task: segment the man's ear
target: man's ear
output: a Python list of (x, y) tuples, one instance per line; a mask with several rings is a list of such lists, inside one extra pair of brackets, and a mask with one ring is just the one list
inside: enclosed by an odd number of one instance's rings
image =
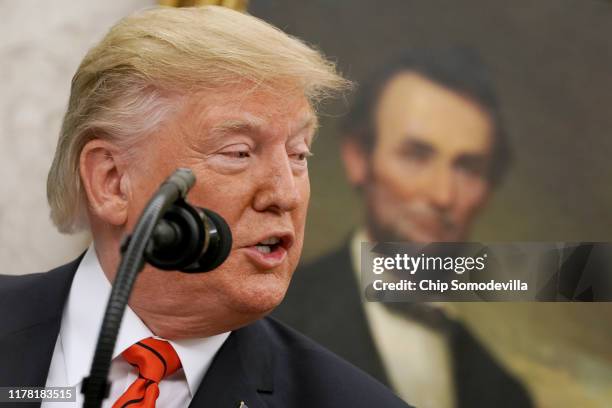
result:
[(129, 183), (126, 182), (127, 176), (118, 159), (119, 149), (111, 142), (99, 139), (93, 139), (84, 146), (80, 155), (79, 169), (82, 182), (87, 198), (90, 213), (107, 223), (117, 227), (126, 223), (128, 212)]
[(366, 180), (368, 165), (368, 156), (363, 147), (358, 143), (352, 140), (345, 139), (341, 145), (341, 153), (348, 180), (356, 188), (362, 187)]

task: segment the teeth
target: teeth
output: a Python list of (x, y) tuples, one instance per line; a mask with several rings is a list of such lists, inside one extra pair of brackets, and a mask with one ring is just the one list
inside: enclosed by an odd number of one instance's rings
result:
[(255, 248), (260, 252), (265, 254), (269, 254), (271, 252), (271, 248), (269, 246), (263, 245), (256, 245)]
[(259, 243), (259, 244), (266, 245), (275, 245), (279, 243), (280, 241), (281, 240), (277, 237), (272, 237), (270, 238), (269, 238), (260, 242)]

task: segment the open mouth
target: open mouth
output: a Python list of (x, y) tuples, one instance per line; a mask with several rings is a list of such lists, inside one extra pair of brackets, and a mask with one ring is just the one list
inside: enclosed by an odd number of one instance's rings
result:
[(269, 254), (277, 250), (281, 246), (282, 240), (278, 237), (270, 237), (256, 244), (255, 247), (256, 250), (263, 254)]
[(245, 247), (246, 253), (251, 261), (263, 269), (269, 269), (278, 266), (283, 263), (286, 258), (288, 249), (293, 245), (293, 238), (292, 234), (279, 233), (263, 239), (251, 246)]

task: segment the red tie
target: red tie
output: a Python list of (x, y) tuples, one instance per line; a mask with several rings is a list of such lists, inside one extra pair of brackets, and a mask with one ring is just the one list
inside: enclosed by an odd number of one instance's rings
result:
[(138, 378), (134, 381), (122, 396), (114, 403), (113, 408), (122, 408), (126, 407), (133, 408), (154, 408), (156, 400), (159, 394), (158, 384), (165, 377), (172, 374), (182, 366), (179, 358), (171, 344), (166, 341), (151, 338), (147, 338), (136, 343), (121, 354), (127, 362), (138, 368), (139, 372)]

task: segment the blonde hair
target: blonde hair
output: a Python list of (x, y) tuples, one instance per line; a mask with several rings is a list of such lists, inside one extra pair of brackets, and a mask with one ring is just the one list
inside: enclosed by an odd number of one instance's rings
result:
[(52, 220), (60, 232), (71, 233), (87, 228), (86, 201), (79, 173), (79, 156), (84, 145), (93, 138), (106, 138), (128, 147), (139, 137), (156, 129), (176, 108), (176, 97), (196, 91), (214, 89), (245, 81), (258, 85), (288, 82), (301, 88), (313, 107), (324, 98), (350, 86), (349, 82), (338, 74), (333, 63), (327, 60), (316, 50), (259, 19), (224, 7), (208, 6), (195, 8), (156, 8), (137, 13), (127, 17), (114, 26), (100, 43), (88, 52), (73, 78), (69, 102), (61, 130), (54, 159), (47, 179), (47, 194)]

